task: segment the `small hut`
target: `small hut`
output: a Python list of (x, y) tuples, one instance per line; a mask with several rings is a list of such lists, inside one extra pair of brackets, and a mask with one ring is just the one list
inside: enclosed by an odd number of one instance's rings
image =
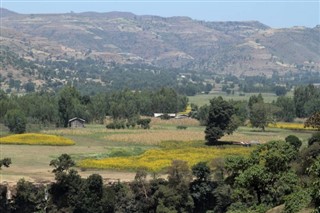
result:
[(73, 118), (68, 121), (69, 125), (69, 127), (74, 128), (84, 128), (84, 126), (85, 120), (77, 117)]

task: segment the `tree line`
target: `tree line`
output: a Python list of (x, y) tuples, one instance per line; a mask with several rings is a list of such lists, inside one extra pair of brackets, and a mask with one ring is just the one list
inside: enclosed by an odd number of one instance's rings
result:
[[(226, 102), (233, 107), (230, 113), (227, 107), (221, 112), (222, 105), (226, 105), (226, 103), (220, 100), (215, 98), (210, 101), (210, 105), (206, 105), (199, 107), (195, 104), (191, 104), (192, 108), (191, 116), (199, 120), (201, 125), (207, 126), (210, 119), (210, 110), (211, 110), (217, 107), (217, 112), (214, 114), (222, 113), (230, 115), (230, 123), (229, 127), (233, 127), (242, 125), (249, 121), (252, 126), (264, 130), (269, 124), (277, 121), (292, 122), (296, 118), (305, 118), (310, 117), (320, 111), (320, 89), (312, 85), (305, 86), (299, 86), (295, 88), (293, 97), (281, 96), (271, 103), (265, 103), (262, 94), (251, 96), (248, 101), (237, 101), (231, 100)], [(216, 118), (210, 120), (218, 120)]]
[(26, 123), (35, 124), (44, 126), (53, 125), (60, 127), (67, 127), (69, 119), (76, 117), (84, 118), (87, 122), (102, 123), (106, 116), (109, 116), (115, 120), (124, 120), (127, 122), (137, 122), (140, 115), (152, 116), (154, 112), (169, 113), (174, 113), (185, 110), (188, 100), (186, 96), (180, 95), (172, 88), (164, 88), (154, 91), (149, 90), (139, 91), (123, 90), (115, 92), (110, 92), (100, 93), (93, 96), (83, 95), (74, 87), (70, 86), (66, 86), (56, 93), (44, 92), (31, 93), (22, 96), (8, 95), (4, 92), (0, 90), (0, 121), (7, 125), (12, 132), (20, 133), (25, 131)]

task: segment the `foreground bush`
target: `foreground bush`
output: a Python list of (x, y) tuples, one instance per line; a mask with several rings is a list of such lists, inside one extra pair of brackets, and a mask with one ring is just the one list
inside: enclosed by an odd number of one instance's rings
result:
[(297, 137), (293, 135), (290, 135), (286, 137), (285, 140), (287, 142), (293, 146), (294, 146), (296, 150), (299, 150), (300, 146), (301, 148), (302, 142), (302, 141)]
[(309, 147), (310, 146), (315, 143), (320, 143), (320, 132), (317, 132), (313, 134), (311, 138), (309, 138), (308, 143)]

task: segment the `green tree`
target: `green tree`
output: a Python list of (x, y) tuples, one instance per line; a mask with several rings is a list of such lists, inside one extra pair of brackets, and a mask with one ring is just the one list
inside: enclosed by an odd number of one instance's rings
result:
[(241, 123), (242, 124), (247, 120), (248, 116), (248, 112), (247, 110), (248, 106), (248, 102), (246, 101), (235, 101), (231, 99), (230, 101), (229, 99), (230, 104), (235, 108), (235, 115)]
[(320, 156), (317, 157), (317, 158), (308, 170), (310, 175), (312, 175), (313, 179), (312, 185), (311, 186), (311, 190), (312, 190), (311, 194), (313, 201), (315, 207), (317, 212), (320, 212)]
[(257, 103), (252, 106), (252, 109), (249, 116), (252, 127), (259, 128), (261, 128), (263, 132), (264, 130), (265, 132), (265, 127), (267, 127), (269, 123), (271, 123), (275, 122), (275, 115), (279, 110), (279, 108), (270, 104), (261, 103)]
[(18, 181), (16, 190), (17, 190), (16, 194), (14, 196), (14, 201), (13, 205), (15, 210), (13, 211), (18, 213), (33, 212), (38, 212), (42, 211), (45, 207), (44, 192), (45, 194), (44, 186), (36, 186), (32, 183), (24, 180), (25, 179), (22, 179)]
[(260, 128), (261, 128), (263, 132), (268, 124), (268, 114), (266, 106), (264, 103), (257, 103), (253, 105), (250, 114), (250, 121), (253, 127)]
[(88, 107), (89, 113), (92, 121), (102, 124), (103, 124), (103, 122), (107, 113), (108, 109), (107, 103), (106, 96), (102, 94), (97, 94), (91, 98), (91, 101)]
[(273, 89), (276, 95), (279, 96), (284, 96), (287, 92), (285, 87), (281, 86), (275, 86)]
[(217, 98), (213, 98), (210, 102), (210, 107), (209, 112), (206, 129), (205, 130), (205, 138), (208, 144), (211, 145), (217, 143), (218, 139), (220, 139), (226, 133), (230, 134), (232, 132), (227, 132), (229, 124), (230, 124), (232, 116), (234, 113), (234, 109), (232, 105), (228, 102), (223, 100), (221, 96)]
[(146, 118), (144, 119), (139, 119), (137, 122), (138, 126), (139, 125), (144, 129), (149, 129), (150, 128), (150, 124), (151, 120), (150, 118)]
[(213, 210), (216, 204), (215, 193), (214, 195), (214, 190), (217, 184), (216, 184), (210, 180), (211, 176), (210, 178), (211, 173), (210, 169), (206, 164), (206, 162), (199, 162), (199, 163), (193, 166), (192, 169), (192, 173), (195, 177), (195, 178), (190, 184), (190, 192), (193, 199), (195, 208), (194, 207), (194, 212), (200, 212), (198, 213), (206, 212), (211, 209), (212, 210)]
[(104, 213), (109, 211), (108, 204), (104, 198), (105, 198), (105, 192), (103, 184), (103, 181), (101, 176), (97, 174), (93, 174), (83, 181), (82, 186), (77, 198), (78, 202), (76, 206), (74, 206), (74, 212), (98, 213)]
[(305, 121), (304, 126), (307, 127), (311, 127), (319, 129), (317, 130), (320, 131), (320, 111), (318, 112), (317, 112), (312, 115)]
[(298, 137), (293, 135), (290, 135), (286, 137), (285, 140), (287, 142), (293, 146), (296, 150), (299, 150), (302, 144), (302, 142)]
[(16, 133), (19, 134), (23, 133), (26, 131), (26, 127), (27, 121), (25, 115), (19, 110), (14, 109), (7, 112), (4, 118), (4, 124), (9, 128), (10, 132)]
[(35, 90), (35, 84), (29, 80), (24, 86), (24, 88), (26, 91), (27, 92), (34, 92)]
[(294, 171), (291, 168), (291, 164), (294, 159), (296, 159), (297, 153), (293, 146), (283, 141), (273, 141), (260, 146), (255, 150), (253, 151), (248, 159), (236, 160), (230, 160), (226, 161), (226, 167), (230, 173), (231, 172), (234, 181), (229, 181), (234, 190), (233, 192), (234, 202), (239, 202), (248, 207), (262, 204), (274, 206), (278, 205), (284, 202), (285, 197), (295, 191), (298, 183), (298, 178)]
[(261, 93), (260, 93), (257, 95), (250, 96), (248, 103), (249, 113), (251, 112), (253, 105), (259, 103), (263, 103), (264, 101)]
[(304, 117), (309, 116), (319, 110), (319, 106), (320, 90), (318, 89), (313, 85), (309, 84), (308, 86), (300, 86), (294, 89), (294, 100), (296, 112), (297, 117)]
[(196, 117), (200, 122), (200, 125), (206, 126), (207, 124), (209, 113), (209, 109), (211, 108), (207, 105), (202, 105), (204, 106), (201, 106), (198, 110)]
[(56, 173), (66, 171), (68, 171), (71, 167), (75, 166), (75, 163), (68, 154), (61, 154), (57, 159), (51, 160), (50, 164), (49, 165), (54, 167), (53, 171), (51, 172)]
[(279, 96), (281, 97), (278, 97), (275, 103), (275, 107), (276, 106), (280, 108), (280, 110), (276, 115), (278, 119), (287, 122), (292, 122), (296, 116), (295, 114), (295, 110), (294, 103), (293, 99), (289, 97)]
[(77, 111), (81, 111), (76, 109), (78, 108), (79, 110), (80, 100), (80, 95), (78, 91), (77, 91), (75, 87), (66, 86), (60, 91), (58, 101), (58, 106), (59, 116), (62, 123), (64, 127), (68, 127), (68, 123), (70, 118), (77, 117), (75, 116), (82, 117), (79, 115), (77, 115)]
[(73, 160), (66, 154), (62, 154), (59, 158), (50, 162), (50, 165), (54, 167), (53, 171), (55, 174), (55, 178), (56, 182), (51, 185), (49, 191), (51, 195), (51, 211), (60, 212), (74, 212), (76, 206), (81, 206), (83, 200), (78, 197), (83, 194), (81, 194), (83, 185), (83, 181), (80, 176), (76, 170), (69, 168), (75, 165)]
[(158, 187), (153, 196), (153, 200), (155, 201), (156, 205), (156, 212), (181, 212), (185, 213), (189, 212), (193, 212), (194, 204), (193, 200), (190, 194), (189, 188), (189, 184), (192, 178), (190, 170), (186, 162), (184, 161), (176, 160), (172, 162), (172, 165), (168, 169), (168, 183), (162, 184)]
[(312, 135), (308, 140), (308, 146), (310, 146), (314, 144), (315, 143), (319, 143), (320, 145), (320, 132), (316, 132), (312, 134)]

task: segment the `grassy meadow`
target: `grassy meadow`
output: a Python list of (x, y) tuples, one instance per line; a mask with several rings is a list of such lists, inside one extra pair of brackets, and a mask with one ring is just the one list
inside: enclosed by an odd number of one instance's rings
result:
[[(107, 178), (112, 178), (124, 180), (132, 180), (137, 169), (141, 167), (145, 168), (151, 172), (160, 172), (170, 165), (172, 160), (178, 159), (187, 161), (190, 166), (200, 161), (210, 161), (213, 159), (233, 155), (246, 155), (250, 152), (252, 148), (236, 146), (231, 146), (209, 147), (204, 144), (204, 127), (200, 126), (197, 120), (189, 119), (179, 119), (163, 120), (152, 118), (151, 128), (147, 130), (143, 129), (126, 129), (114, 130), (106, 129), (104, 125), (86, 125), (86, 128), (80, 129), (60, 129), (42, 130), (40, 135), (52, 135), (72, 140), (76, 143), (71, 146), (55, 146), (35, 144), (31, 145), (13, 144), (0, 144), (0, 158), (9, 157), (13, 160), (9, 168), (4, 168), (1, 170), (0, 181), (16, 181), (21, 178), (37, 181), (45, 181), (52, 180), (54, 176), (51, 172), (52, 168), (49, 166), (49, 162), (64, 153), (70, 154), (77, 164), (80, 174), (86, 176), (93, 173), (98, 173)], [(224, 136), (220, 141), (242, 141), (246, 142), (253, 141), (258, 141), (262, 143), (272, 140), (284, 140), (285, 137), (291, 134), (298, 136), (303, 142), (305, 146), (312, 133), (311, 130), (278, 128), (274, 127), (267, 127), (265, 133), (249, 127), (240, 127), (234, 134)], [(6, 129), (1, 127), (1, 139), (3, 140), (8, 133)], [(176, 129), (182, 125), (186, 126), (188, 129)]]
[[(236, 101), (249, 100), (250, 96), (254, 95), (258, 95), (260, 93), (244, 93), (244, 96), (240, 96), (239, 93), (236, 92), (235, 94), (227, 94), (224, 92), (214, 92), (216, 93), (204, 94), (200, 94), (193, 96), (189, 96), (188, 98), (190, 103), (194, 103), (198, 105), (198, 106), (202, 106), (210, 103), (210, 99), (221, 96), (225, 100), (230, 100), (232, 99)], [(263, 98), (265, 103), (271, 103), (272, 101), (276, 101), (277, 97), (274, 93), (262, 93)]]

